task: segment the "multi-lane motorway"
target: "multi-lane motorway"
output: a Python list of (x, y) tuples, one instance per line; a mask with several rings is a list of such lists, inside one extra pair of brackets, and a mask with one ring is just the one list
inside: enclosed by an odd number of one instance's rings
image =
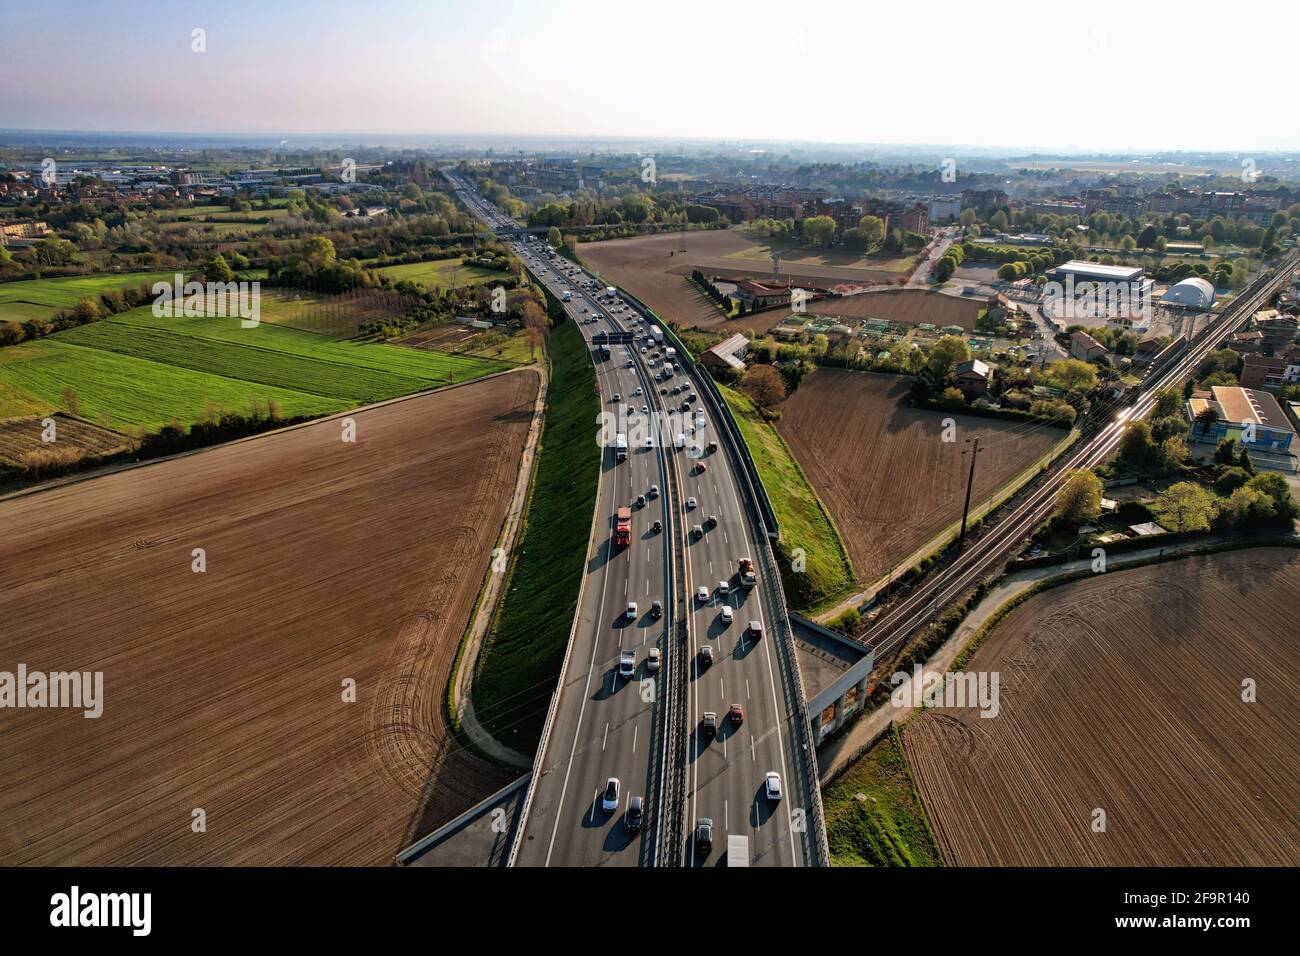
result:
[[(626, 302), (607, 298), (594, 276), (547, 252), (539, 242), (514, 242), (515, 251), (558, 299), (571, 295), (565, 311), (578, 324), (595, 359), (602, 402), (633, 447), (622, 465), (611, 448), (604, 449), (599, 499), (575, 626), (515, 856), (516, 865), (717, 865), (728, 862), (727, 836), (745, 836), (749, 865), (803, 865), (816, 859), (807, 804), (817, 775), (801, 745), (800, 704), (791, 651), (773, 634), (785, 626), (775, 582), (763, 579), (761, 528), (744, 505), (734, 452), (716, 429), (700, 384), (686, 368), (664, 377), (666, 350), (649, 338), (650, 323)], [(463, 202), (495, 230), (514, 227), (460, 177), (450, 176)], [(620, 549), (613, 541), (616, 509), (633, 507), (632, 545)], [(646, 820), (638, 832), (626, 825), (626, 808), (634, 795), (647, 798)], [(634, 342), (612, 344), (610, 359), (602, 360), (594, 337), (599, 333), (632, 333)], [(601, 793), (609, 776), (620, 779), (619, 811), (602, 811)], [(737, 569), (741, 557), (755, 559), (761, 579), (753, 589), (743, 588)], [(714, 847), (706, 854), (693, 837), (703, 818), (712, 820)], [(630, 649), (637, 657), (632, 680), (618, 677), (619, 654)], [(780, 775), (781, 799), (769, 799), (764, 782), (768, 773)], [(647, 669), (650, 648), (658, 648), (663, 664), (658, 672)], [(716, 735), (704, 734), (704, 714), (716, 714)], [(671, 695), (668, 684), (685, 679), (685, 692)], [(649, 615), (653, 601), (662, 601), (662, 618)], [(638, 604), (634, 617), (627, 617), (629, 601)], [(669, 826), (672, 808), (681, 826)], [(674, 573), (674, 547), (681, 556)]]

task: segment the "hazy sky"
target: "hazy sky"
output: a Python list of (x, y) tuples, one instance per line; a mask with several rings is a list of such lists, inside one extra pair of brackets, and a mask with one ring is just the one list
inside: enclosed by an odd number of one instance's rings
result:
[[(717, 0), (607, 0), (603, 2), (430, 2), (393, 0), (96, 2), (0, 0), (0, 127), (125, 131), (535, 134), (892, 143), (1004, 144), (1022, 148), (1300, 149), (1300, 120), (1288, 47), (1300, 26), (1300, 4), (1171, 2), (992, 3), (987, 0), (721, 2)], [(206, 30), (206, 53), (192, 52), (194, 29)], [(1275, 41), (1280, 59), (1265, 55)]]

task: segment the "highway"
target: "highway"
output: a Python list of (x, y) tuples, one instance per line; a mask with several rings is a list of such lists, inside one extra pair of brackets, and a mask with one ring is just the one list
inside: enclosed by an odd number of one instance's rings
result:
[[(728, 462), (725, 442), (707, 454), (711, 432), (699, 437), (707, 453), (697, 463), (690, 461), (683, 492), (699, 502), (688, 518), (687, 574), (692, 596), (689, 635), (691, 674), (688, 713), (687, 832), (693, 831), (700, 818), (711, 818), (715, 833), (749, 837), (750, 865), (802, 866), (816, 858), (808, 830), (804, 770), (799, 758), (799, 706), (774, 626), (780, 615), (766, 581), (749, 591), (740, 585), (738, 558), (757, 559), (760, 545), (742, 502), (737, 480), (739, 465)], [(688, 840), (686, 862), (692, 866), (722, 864), (716, 837), (713, 854), (704, 855)], [(785, 793), (779, 803), (770, 802), (764, 794), (764, 775), (771, 770), (779, 773)], [(717, 737), (708, 741), (703, 732), (703, 714), (716, 714)], [(732, 704), (742, 707), (743, 723), (734, 726), (727, 716)], [(713, 663), (705, 666), (699, 652), (705, 646), (713, 648)], [(758, 621), (763, 636), (755, 640), (749, 622)], [(732, 608), (732, 622), (723, 620), (723, 608)], [(709, 516), (717, 517), (717, 527), (710, 527)], [(701, 586), (708, 594), (703, 600), (697, 594)]]
[(1126, 423), (1146, 417), (1155, 403), (1156, 393), (1166, 387), (1178, 388), (1213, 350), (1233, 332), (1238, 331), (1258, 308), (1265, 306), (1278, 289), (1288, 282), (1300, 259), (1300, 250), (1291, 251), (1273, 270), (1260, 276), (1231, 302), (1198, 342), (1193, 342), (1184, 355), (1143, 382), (1135, 398), (1124, 408), (1115, 403), (1108, 411), (1115, 413), (1113, 418), (1090, 436), (1086, 436), (1079, 448), (1067, 452), (1053, 467), (1007, 506), (1006, 514), (996, 520), (953, 561), (916, 586), (907, 596), (876, 619), (862, 637), (879, 659), (898, 648), (950, 602), (998, 568), (1017, 551), (1026, 537), (1050, 516), (1057, 492), (1069, 471), (1080, 468), (1091, 469), (1104, 461), (1118, 448)]
[[(667, 704), (659, 687), (661, 676), (646, 667), (651, 647), (666, 652), (665, 636), (675, 621), (669, 576), (672, 527), (665, 450), (657, 441), (653, 448), (630, 448), (626, 462), (617, 463), (614, 447), (603, 447), (595, 521), (568, 659), (558, 691), (515, 862), (522, 866), (565, 866), (654, 865), (658, 849), (659, 820), (657, 795)], [(611, 358), (602, 361), (592, 338), (599, 332), (625, 332), (624, 321), (599, 303), (589, 289), (578, 290), (578, 277), (564, 274), (571, 266), (562, 259), (550, 260), (540, 242), (511, 242), (514, 252), (558, 298), (572, 294), (564, 310), (581, 331), (592, 354), (604, 410), (614, 414), (622, 432), (635, 425), (642, 406), (654, 410), (661, 404), (644, 366), (624, 345), (611, 345)], [(461, 200), (496, 230), (515, 227), (457, 176)], [(615, 546), (615, 510), (632, 505), (632, 543), (626, 547)], [(646, 818), (638, 832), (628, 828), (624, 818), (631, 798), (646, 797)], [(620, 779), (619, 809), (612, 813), (601, 809), (601, 793), (609, 776)], [(627, 649), (636, 655), (636, 672), (631, 681), (617, 676), (619, 656)], [(652, 618), (651, 603), (662, 601), (663, 617)], [(634, 619), (626, 616), (630, 601), (638, 605)], [(664, 529), (657, 534), (650, 529), (657, 519)], [(593, 441), (598, 440), (597, 422), (591, 422)], [(644, 507), (634, 506), (638, 496), (645, 496)], [(574, 521), (588, 521), (586, 515), (574, 514)], [(649, 498), (653, 485), (660, 493)]]
[[(597, 279), (560, 257), (551, 260), (541, 242), (513, 242), (516, 253), (557, 298), (573, 295), (566, 308), (592, 347), (596, 332), (634, 332), (634, 345), (613, 344), (610, 360), (596, 360), (604, 406), (617, 413), (616, 393), (631, 410), (651, 409), (653, 448), (634, 447), (623, 466), (605, 452), (594, 539), (570, 652), (516, 857), (516, 865), (723, 865), (728, 834), (748, 837), (750, 865), (806, 865), (817, 860), (806, 809), (817, 772), (799, 746), (801, 709), (792, 653), (772, 632), (785, 626), (777, 581), (764, 579), (759, 551), (766, 546), (760, 522), (743, 505), (739, 461), (710, 418), (700, 384), (687, 368), (661, 380), (666, 351), (653, 343), (648, 320), (622, 301), (604, 303), (590, 289)], [(599, 809), (599, 790), (610, 775), (623, 781), (623, 806), (632, 793), (648, 796), (650, 819), (638, 837)], [(633, 546), (620, 553), (611, 542), (614, 509), (632, 503), (654, 483), (661, 493), (633, 512)], [(518, 227), (478, 196), (463, 178), (448, 174), (464, 202), (495, 229)], [(665, 662), (651, 694), (643, 689), (645, 655), (651, 646), (659, 646)], [(616, 677), (618, 653), (628, 647), (638, 654), (637, 680), (629, 685)], [(693, 839), (695, 824), (704, 816), (713, 820), (714, 846), (704, 854)], [(740, 587), (738, 559), (752, 558), (760, 568), (757, 588)], [(768, 772), (780, 774), (783, 793), (779, 801), (768, 800), (763, 783)], [(717, 736), (707, 740), (700, 730), (705, 711), (717, 714)], [(681, 544), (681, 580), (671, 580), (673, 542)], [(664, 601), (664, 617), (652, 622), (645, 611), (655, 597)], [(638, 620), (630, 625), (621, 619), (628, 600), (638, 601)], [(665, 684), (675, 678), (688, 681), (684, 692), (672, 696)], [(677, 642), (669, 642), (679, 608), (686, 610)], [(678, 828), (667, 827), (667, 802), (676, 802)], [(744, 721), (736, 725), (727, 717), (732, 705), (740, 705)], [(665, 524), (662, 536), (647, 531), (656, 518)], [(705, 665), (701, 649), (712, 648), (713, 664)], [(724, 605), (733, 612), (730, 624), (721, 619)], [(754, 638), (749, 622), (757, 621), (762, 637)], [(641, 446), (643, 435), (633, 432), (631, 444)], [(669, 831), (681, 842), (664, 846)]]

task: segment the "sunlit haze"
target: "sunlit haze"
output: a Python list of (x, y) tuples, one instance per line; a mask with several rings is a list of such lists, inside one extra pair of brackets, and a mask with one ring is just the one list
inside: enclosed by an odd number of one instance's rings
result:
[[(951, 143), (1092, 151), (1124, 149), (1282, 149), (1300, 145), (1295, 122), (1276, 123), (1285, 85), (1256, 89), (1255, 64), (1214, 70), (1206, 59), (1224, 22), (1250, 15), (1202, 2), (1180, 4), (1178, 18), (1143, 4), (1036, 5), (1030, 13), (971, 3), (654, 3), (245, 2), (219, 4), (140, 2), (124, 7), (91, 2), (7, 5), (0, 46), (7, 72), (0, 128), (120, 131), (506, 134), (868, 143)], [(1294, 36), (1300, 15), (1295, 6), (1269, 13), (1268, 36)], [(191, 51), (194, 29), (206, 30), (206, 53)]]

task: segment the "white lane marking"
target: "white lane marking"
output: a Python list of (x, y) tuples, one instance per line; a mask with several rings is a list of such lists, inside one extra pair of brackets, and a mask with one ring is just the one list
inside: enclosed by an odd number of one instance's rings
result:
[(749, 680), (746, 678), (746, 700), (752, 700), (752, 694), (750, 688)]
[(607, 741), (609, 728), (609, 724), (607, 721), (605, 725), (604, 734), (602, 740), (602, 752), (604, 752), (606, 748)]
[(635, 754), (639, 731), (639, 726), (634, 725), (634, 736), (632, 746), (632, 753)]
[(752, 733), (750, 734), (751, 740), (751, 761), (756, 761), (756, 755), (755, 751), (756, 745), (755, 739)]
[[(609, 580), (608, 569), (615, 557), (612, 542), (606, 545), (607, 560), (602, 572), (601, 599), (599, 603), (596, 626), (598, 630), (592, 644), (592, 650), (577, 722), (566, 767), (564, 780), (556, 811), (556, 817), (548, 847), (544, 865), (549, 866), (563, 810), (577, 746), (583, 724), (590, 686), (603, 626), (605, 602)], [(617, 495), (617, 475), (610, 483), (610, 508), (612, 514)], [(580, 607), (576, 613), (581, 613)]]
[(720, 695), (722, 700), (726, 701), (725, 681), (720, 678), (719, 682), (720, 686)]
[[(787, 779), (793, 780), (793, 775), (789, 775), (789, 766), (787, 762), (782, 731), (787, 722), (778, 703), (776, 688), (776, 672), (772, 666), (770, 640), (766, 640), (761, 642), (768, 674), (774, 711), (778, 720), (776, 736), (781, 767), (787, 775)], [(737, 482), (735, 476), (728, 471), (728, 484), (731, 491), (736, 515), (740, 516), (744, 514), (740, 506)], [(792, 864), (798, 867), (800, 860), (793, 825), (789, 830)], [(763, 601), (760, 595), (756, 601), (757, 618), (766, 632), (771, 633), (765, 624), (762, 607)]]

